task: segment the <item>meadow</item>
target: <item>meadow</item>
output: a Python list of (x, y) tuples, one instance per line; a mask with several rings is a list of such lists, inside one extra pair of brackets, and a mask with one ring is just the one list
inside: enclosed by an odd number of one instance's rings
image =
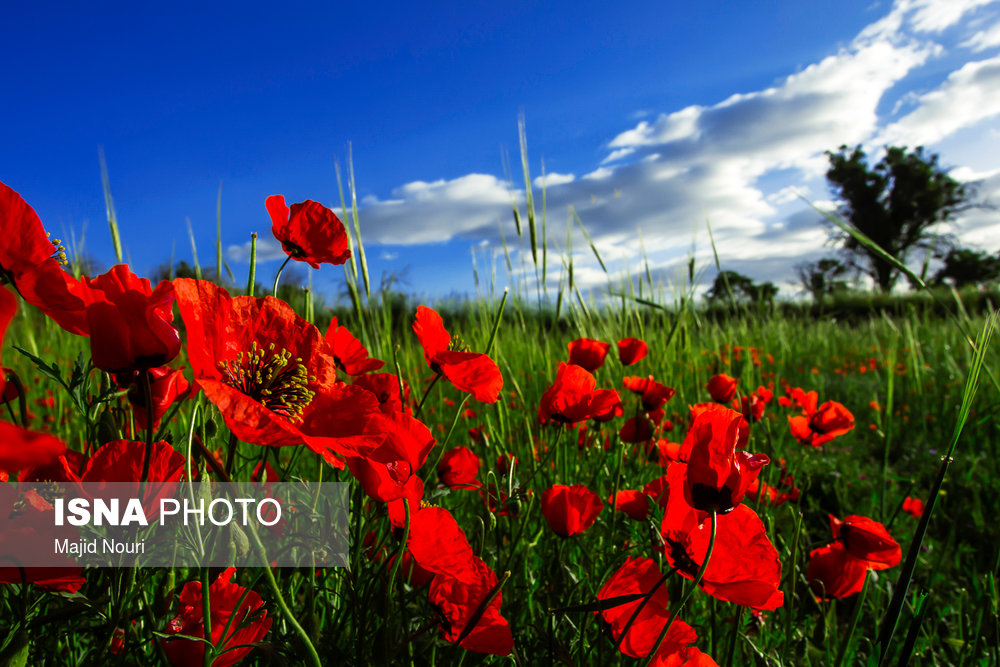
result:
[[(572, 257), (548, 254), (568, 271), (568, 280), (544, 296), (521, 286), (503, 292), (492, 277), (477, 299), (430, 308), (370, 286), (355, 212), (344, 208), (355, 232), (345, 274), (353, 301), (333, 311), (318, 307), (307, 292), (285, 289), (284, 325), (316, 340), (311, 353), (337, 358), (338, 437), (350, 430), (362, 386), (388, 421), (393, 457), (295, 444), (260, 445), (263, 432), (234, 428), (227, 403), (204, 375), (205, 349), (213, 349), (207, 294), (218, 310), (230, 302), (206, 282), (178, 278), (166, 311), (184, 343), (168, 363), (204, 390), (160, 389), (126, 377), (98, 346), (99, 328), (91, 318), (90, 338), (68, 332), (65, 313), (36, 309), (24, 278), (12, 281), (25, 293), (5, 334), (0, 359), (20, 380), (6, 382), (3, 421), (59, 438), (68, 451), (18, 467), (8, 449), (40, 447), (20, 430), (3, 445), (5, 473), (47, 479), (64, 459), (83, 469), (105, 443), (134, 442), (133, 474), (149, 476), (152, 443), (161, 441), (204, 479), (250, 479), (269, 467), (268, 478), (350, 482), (350, 568), (93, 569), (59, 578), (9, 567), (0, 569), (0, 665), (287, 665), (456, 664), (579, 665), (996, 665), (1000, 659), (1000, 529), (991, 519), (998, 515), (1000, 370), (990, 341), (995, 315), (966, 313), (958, 293), (894, 314), (852, 319), (735, 306), (726, 317), (710, 317), (692, 298), (692, 284), (625, 283), (599, 304), (572, 286)], [(692, 480), (707, 458), (726, 469), (707, 501)], [(308, 440), (313, 396), (296, 394), (292, 421)], [(252, 274), (247, 287), (226, 284), (234, 303), (249, 290), (257, 294), (252, 308), (268, 309)], [(152, 401), (163, 408), (159, 426), (136, 414)], [(257, 397), (283, 419), (289, 410)], [(725, 439), (730, 451), (703, 453)], [(757, 458), (733, 458), (734, 445)]]

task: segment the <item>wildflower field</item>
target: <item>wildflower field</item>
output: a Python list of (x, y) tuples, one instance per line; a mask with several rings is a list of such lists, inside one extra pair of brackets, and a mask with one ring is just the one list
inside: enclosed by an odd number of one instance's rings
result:
[(610, 299), (594, 303), (573, 287), (571, 259), (540, 255), (535, 261), (563, 262), (569, 279), (547, 293), (493, 290), (469, 303), (398, 307), (370, 290), (357, 221), (350, 230), (324, 205), (272, 197), (260, 205), (291, 261), (343, 264), (353, 300), (335, 313), (314, 306), (308, 294), (263, 297), (254, 279), (280, 288), (280, 277), (252, 273), (247, 286), (182, 277), (153, 286), (122, 264), (97, 277), (73, 274), (30, 207), (14, 190), (0, 184), (0, 362), (5, 370), (0, 418), (0, 545), (29, 539), (53, 509), (44, 497), (17, 492), (27, 482), (341, 481), (350, 484), (349, 568), (55, 568), (0, 562), (0, 665), (726, 665), (995, 665), (1000, 660), (998, 602), (1000, 486), (1000, 365), (990, 341), (996, 316), (967, 315), (959, 297), (943, 305), (948, 317), (922, 309), (850, 324), (743, 309), (720, 321), (707, 319), (691, 298), (691, 286), (625, 285)]

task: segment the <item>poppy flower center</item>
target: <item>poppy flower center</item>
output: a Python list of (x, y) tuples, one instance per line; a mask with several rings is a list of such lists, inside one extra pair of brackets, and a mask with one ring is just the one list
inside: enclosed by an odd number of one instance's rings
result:
[(270, 410), (291, 420), (298, 419), (316, 393), (308, 388), (308, 382), (315, 380), (307, 371), (300, 358), (293, 358), (288, 350), (276, 350), (272, 342), (266, 349), (260, 346), (254, 340), (248, 352), (239, 352), (234, 360), (218, 363), (225, 383), (261, 403)]
[(50, 241), (54, 247), (51, 257), (57, 260), (60, 265), (65, 265), (69, 263), (66, 255), (66, 251), (60, 239), (50, 239)]
[(450, 351), (471, 352), (471, 347), (459, 336), (453, 335), (447, 349)]

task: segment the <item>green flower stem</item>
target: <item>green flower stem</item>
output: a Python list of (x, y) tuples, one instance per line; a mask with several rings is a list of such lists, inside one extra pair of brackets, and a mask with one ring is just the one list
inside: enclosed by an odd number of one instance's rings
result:
[(651, 663), (665, 638), (673, 622), (698, 586), (703, 577), (709, 563), (715, 544), (717, 532), (717, 511), (713, 509), (711, 515), (712, 526), (709, 543), (704, 560), (691, 585), (669, 617), (664, 627), (642, 665), (646, 667)]

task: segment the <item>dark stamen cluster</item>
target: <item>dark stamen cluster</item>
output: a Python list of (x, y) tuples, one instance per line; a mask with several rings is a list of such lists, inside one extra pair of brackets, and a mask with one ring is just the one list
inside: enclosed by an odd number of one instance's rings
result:
[(218, 363), (224, 382), (248, 396), (260, 402), (270, 410), (291, 420), (298, 419), (316, 394), (307, 385), (316, 378), (308, 375), (301, 358), (293, 358), (287, 350), (276, 351), (273, 342), (265, 349), (252, 342), (249, 352), (239, 352), (234, 360)]

